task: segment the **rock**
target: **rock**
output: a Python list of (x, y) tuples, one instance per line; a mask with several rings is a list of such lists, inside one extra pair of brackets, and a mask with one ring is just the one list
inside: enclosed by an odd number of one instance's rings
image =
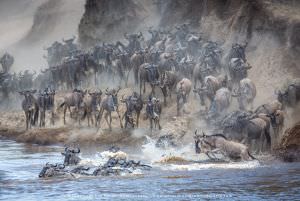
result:
[(300, 121), (293, 126), (293, 127), (286, 130), (277, 149), (275, 149), (275, 154), (282, 160), (286, 162), (299, 162), (300, 160)]

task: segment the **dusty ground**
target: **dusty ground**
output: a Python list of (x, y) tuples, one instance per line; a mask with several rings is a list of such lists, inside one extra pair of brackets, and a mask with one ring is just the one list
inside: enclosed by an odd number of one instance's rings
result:
[[(70, 118), (69, 112), (66, 115), (66, 125), (63, 124), (63, 113), (62, 109), (57, 107), (63, 102), (63, 93), (56, 94), (56, 100), (55, 125), (50, 125), (49, 118), (51, 114), (47, 114), (46, 119), (46, 128), (35, 127), (27, 131), (25, 129), (25, 116), (22, 110), (6, 112), (0, 112), (0, 136), (7, 138), (16, 140), (20, 142), (24, 142), (40, 144), (55, 144), (59, 143), (63, 144), (74, 143), (80, 143), (87, 144), (91, 143), (102, 144), (124, 144), (132, 146), (140, 145), (144, 143), (146, 135), (156, 138), (162, 135), (170, 134), (174, 135), (177, 140), (181, 139), (192, 130), (189, 127), (193, 115), (191, 113), (193, 106), (196, 106), (197, 101), (190, 97), (191, 103), (185, 107), (185, 114), (180, 117), (176, 117), (176, 105), (175, 100), (168, 100), (169, 104), (168, 107), (164, 107), (161, 119), (162, 130), (155, 129), (150, 133), (149, 126), (149, 121), (145, 119), (145, 105), (140, 118), (139, 129), (133, 130), (129, 130), (121, 129), (119, 120), (116, 113), (112, 114), (113, 121), (112, 122), (112, 131), (108, 131), (108, 126), (103, 117), (101, 123), (101, 129), (93, 126), (88, 127), (87, 120), (82, 121), (80, 126), (76, 120)], [(119, 97), (126, 96), (132, 93), (132, 89), (128, 88), (120, 90)], [(120, 104), (119, 110), (121, 115), (124, 114), (126, 108), (124, 104)], [(192, 135), (188, 135), (188, 140), (191, 139)], [(157, 89), (157, 92), (160, 97), (160, 93)]]

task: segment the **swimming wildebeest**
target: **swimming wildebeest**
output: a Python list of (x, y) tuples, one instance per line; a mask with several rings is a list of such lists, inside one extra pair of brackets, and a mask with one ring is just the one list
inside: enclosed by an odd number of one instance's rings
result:
[[(99, 120), (99, 127), (100, 125), (103, 113), (105, 112), (105, 113), (104, 117), (108, 125), (110, 130), (113, 128), (111, 127), (112, 119), (111, 113), (116, 110), (119, 119), (121, 128), (123, 128), (118, 106), (118, 92), (120, 91), (120, 87), (116, 90), (114, 89), (110, 90), (106, 89), (106, 95), (103, 99), (100, 105), (100, 110), (99, 115), (97, 119), (98, 122)], [(108, 118), (109, 116), (109, 120), (108, 122)]]
[(39, 107), (40, 113), (40, 127), (44, 127), (45, 125), (46, 110), (51, 112), (51, 117), (50, 121), (53, 126), (54, 124), (54, 106), (55, 90), (50, 90), (46, 89), (43, 93), (42, 91), (38, 96), (38, 99), (37, 99)]
[(190, 80), (186, 78), (183, 78), (182, 80), (178, 82), (176, 86), (177, 102), (177, 116), (181, 115), (180, 114), (180, 110), (183, 106), (186, 102), (187, 104), (187, 99), (190, 93), (192, 86), (192, 84)]
[(33, 95), (35, 92), (36, 94), (36, 90), (26, 90), (28, 91), (23, 91), (19, 92), (19, 94), (24, 95), (25, 99), (22, 102), (22, 108), (25, 114), (26, 122), (26, 129), (27, 131), (29, 127), (30, 129), (32, 125), (34, 126), (38, 120), (39, 112), (39, 107), (37, 101)]
[(213, 154), (217, 153), (221, 153), (223, 156), (235, 161), (238, 160), (248, 160), (255, 159), (250, 153), (248, 147), (243, 144), (236, 142), (228, 140), (227, 139), (224, 135), (220, 134), (209, 135), (205, 135), (205, 133), (204, 132), (202, 136), (198, 135), (196, 130), (195, 135), (195, 147), (196, 153), (202, 153), (200, 152), (206, 153), (209, 158), (214, 159), (210, 156), (216, 156)]
[(245, 78), (241, 80), (239, 85), (238, 90), (233, 92), (232, 96), (237, 97), (239, 105), (239, 109), (242, 110), (246, 110), (248, 105), (251, 105), (251, 109), (253, 109), (253, 103), (256, 96), (256, 87), (254, 83), (248, 78)]
[(88, 92), (88, 94), (83, 98), (83, 102), (84, 112), (82, 119), (84, 119), (86, 116), (88, 121), (88, 126), (90, 126), (90, 119), (93, 125), (93, 119), (92, 115), (94, 114), (95, 126), (97, 126), (97, 116), (96, 111), (97, 113), (97, 108), (98, 104), (100, 107), (102, 91), (101, 90), (97, 92)]
[(66, 165), (60, 164), (56, 164), (54, 165), (47, 163), (43, 168), (39, 174), (39, 177), (42, 178), (53, 177), (58, 176), (62, 176), (66, 174), (67, 172), (64, 170), (65, 166)]
[(69, 165), (77, 165), (81, 160), (78, 156), (79, 152), (80, 154), (80, 150), (79, 148), (73, 149), (74, 148), (65, 147), (65, 148), (64, 152), (60, 153), (65, 157), (64, 160), (64, 165), (68, 166)]
[(65, 97), (64, 98), (64, 102), (59, 106), (60, 108), (64, 106), (64, 124), (66, 124), (65, 116), (66, 114), (67, 108), (69, 111), (71, 117), (71, 107), (75, 107), (75, 110), (77, 118), (80, 124), (80, 122), (79, 111), (84, 98), (85, 92), (84, 92), (80, 90), (74, 89), (72, 93), (67, 93)]

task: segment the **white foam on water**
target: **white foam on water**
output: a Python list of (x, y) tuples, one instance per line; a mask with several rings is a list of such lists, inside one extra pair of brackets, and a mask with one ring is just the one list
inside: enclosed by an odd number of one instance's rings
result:
[(240, 162), (220, 163), (204, 163), (198, 164), (200, 163), (195, 163), (184, 165), (171, 164), (165, 165), (160, 165), (160, 168), (164, 170), (179, 171), (190, 171), (195, 170), (214, 169), (252, 169), (261, 166), (259, 162), (260, 161), (255, 160), (253, 161)]
[(146, 137), (149, 143), (144, 144), (142, 147), (142, 159), (149, 161), (152, 163), (159, 162), (162, 158), (167, 157), (174, 156), (183, 158), (186, 160), (194, 160), (200, 156), (196, 155), (192, 143), (182, 147), (168, 147), (167, 149), (161, 148), (156, 147), (156, 141), (147, 136)]

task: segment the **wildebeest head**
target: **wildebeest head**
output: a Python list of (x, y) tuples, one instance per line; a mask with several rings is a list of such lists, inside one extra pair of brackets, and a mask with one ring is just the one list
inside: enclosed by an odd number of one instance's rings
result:
[(287, 90), (283, 92), (284, 91), (278, 90), (276, 90), (275, 93), (277, 96), (277, 100), (281, 103), (287, 103), (288, 101), (288, 91)]
[[(197, 130), (195, 133), (195, 145), (196, 153), (202, 153), (200, 152), (207, 153), (213, 150), (217, 147), (216, 141), (219, 137), (220, 138), (228, 139), (222, 134), (206, 135), (203, 131), (201, 136), (200, 136), (196, 134)], [(200, 147), (199, 145), (200, 143)]]
[(60, 171), (65, 168), (65, 165), (61, 164), (57, 164), (53, 165), (53, 164), (46, 163), (46, 164), (43, 168), (39, 174), (40, 179), (42, 176), (43, 178), (46, 177), (50, 177), (54, 176), (56, 172)]
[(26, 100), (32, 97), (33, 95), (34, 94), (35, 94), (37, 90), (25, 90), (27, 91), (23, 91), (19, 92), (20, 95), (24, 95), (24, 96)]
[(121, 88), (119, 86), (117, 90), (116, 89), (112, 89), (111, 91), (111, 95), (113, 100), (114, 106), (118, 106), (118, 97), (117, 99), (118, 95), (118, 91), (119, 92)]
[(79, 148), (75, 149), (70, 148), (66, 147), (64, 152), (60, 153), (64, 156), (65, 156), (64, 161), (64, 165), (77, 165), (80, 161), (81, 160), (78, 156), (79, 152), (80, 154), (80, 150)]

